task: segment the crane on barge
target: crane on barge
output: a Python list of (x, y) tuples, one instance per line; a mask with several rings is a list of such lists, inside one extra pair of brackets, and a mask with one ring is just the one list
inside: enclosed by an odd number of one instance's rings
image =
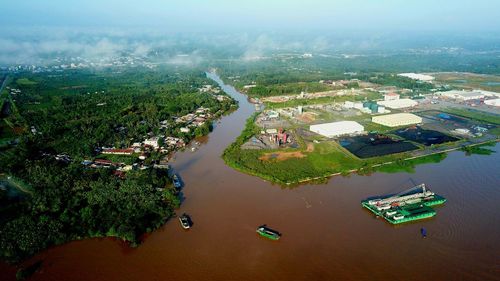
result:
[(379, 210), (386, 210), (392, 207), (404, 205), (410, 203), (415, 203), (420, 201), (426, 198), (431, 198), (436, 194), (426, 188), (425, 184), (421, 184), (416, 186), (398, 193), (392, 196), (385, 198), (379, 198), (368, 201), (368, 204), (374, 206)]
[(433, 217), (436, 213), (436, 211), (429, 207), (445, 203), (446, 202), (445, 198), (434, 193), (426, 188), (425, 184), (421, 184), (393, 195), (381, 196), (377, 198), (370, 198), (362, 201), (362, 206), (366, 208), (378, 216), (381, 216), (389, 222), (393, 224), (397, 224), (411, 221)]

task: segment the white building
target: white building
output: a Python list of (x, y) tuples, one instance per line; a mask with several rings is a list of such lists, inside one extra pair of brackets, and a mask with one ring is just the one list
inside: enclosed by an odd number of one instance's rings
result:
[(364, 132), (364, 127), (360, 124), (356, 122), (352, 121), (342, 121), (338, 122), (328, 123), (313, 125), (310, 126), (310, 131), (317, 133), (326, 137), (331, 138), (340, 136), (344, 135), (359, 134)]
[(493, 106), (500, 107), (500, 98), (496, 98), (498, 99), (485, 100), (484, 103), (487, 105)]
[(354, 108), (354, 102), (350, 101), (345, 101), (344, 104), (344, 108), (351, 109), (349, 108)]
[(414, 114), (408, 113), (396, 113), (398, 114), (393, 114), (377, 116), (372, 117), (372, 122), (375, 123), (390, 127), (394, 127), (403, 126), (422, 123), (422, 118)]
[(463, 101), (479, 99), (482, 99), (486, 97), (500, 97), (500, 93), (493, 92), (480, 90), (467, 91), (463, 90), (450, 90), (452, 91), (440, 92), (441, 96)]
[(395, 109), (399, 109), (411, 107), (418, 105), (418, 102), (414, 100), (408, 99), (399, 99), (395, 100), (390, 100), (378, 101), (377, 104), (388, 108)]
[(143, 144), (146, 145), (150, 146), (156, 149), (160, 146), (158, 145), (159, 137), (153, 137), (148, 139), (147, 139), (143, 141)]
[(357, 109), (363, 109), (363, 103), (361, 102), (355, 102), (354, 104), (354, 108)]
[(267, 117), (271, 119), (275, 119), (279, 118), (279, 113), (275, 111), (271, 110), (266, 112)]
[(433, 81), (435, 78), (433, 76), (424, 74), (408, 73), (400, 73), (402, 74), (398, 74), (398, 76), (405, 77), (416, 80), (428, 82)]
[(389, 93), (384, 95), (384, 101), (398, 100), (400, 99), (400, 95), (395, 93)]

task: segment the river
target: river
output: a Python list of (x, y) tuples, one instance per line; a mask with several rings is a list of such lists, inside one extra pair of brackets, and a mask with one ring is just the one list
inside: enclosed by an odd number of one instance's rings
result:
[[(173, 163), (174, 168), (179, 171), (185, 183), (183, 203), (178, 213), (187, 212), (192, 216), (194, 223), (192, 230), (184, 231), (176, 220), (172, 220), (159, 230), (147, 236), (138, 248), (130, 248), (125, 243), (112, 239), (91, 239), (73, 242), (46, 250), (29, 261), (44, 260), (43, 268), (31, 280), (290, 280), (500, 280), (500, 174), (498, 168), (500, 161), (500, 145), (493, 149), (498, 152), (490, 156), (473, 155), (465, 156), (463, 152), (453, 152), (441, 163), (418, 166), (414, 174), (403, 173), (389, 174), (376, 173), (370, 176), (333, 177), (324, 185), (303, 185), (290, 190), (241, 173), (226, 166), (220, 157), (223, 151), (240, 133), (248, 116), (254, 112), (254, 108), (242, 94), (223, 84), (217, 76), (209, 74), (229, 94), (239, 101), (241, 107), (229, 116), (223, 117), (209, 136), (203, 139), (200, 149), (194, 153), (189, 151), (178, 153)], [(360, 200), (373, 195), (399, 191), (412, 186), (412, 181), (427, 184), (433, 191), (446, 197), (448, 201), (444, 206), (437, 208), (437, 216), (429, 220), (393, 227), (360, 207)], [(259, 237), (255, 232), (256, 227), (265, 223), (283, 233), (283, 238), (275, 242)], [(0, 280), (13, 280), (14, 269), (0, 264)], [(422, 226), (428, 230), (428, 237), (422, 240), (419, 230)]]

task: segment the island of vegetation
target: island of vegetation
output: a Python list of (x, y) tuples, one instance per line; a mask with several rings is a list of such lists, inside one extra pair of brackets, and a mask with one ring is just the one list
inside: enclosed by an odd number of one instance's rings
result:
[[(351, 173), (368, 174), (375, 172), (413, 172), (416, 165), (439, 162), (446, 158), (446, 153), (455, 150), (462, 150), (469, 154), (487, 154), (493, 151), (482, 146), (498, 143), (500, 133), (500, 117), (497, 107), (489, 105), (500, 97), (500, 93), (491, 87), (486, 90), (475, 88), (479, 84), (463, 84), (459, 87), (449, 85), (448, 77), (442, 73), (432, 73), (424, 75), (408, 73), (354, 72), (337, 72), (333, 70), (307, 71), (307, 66), (302, 65), (300, 76), (293, 71), (285, 72), (278, 69), (233, 67), (232, 71), (222, 70), (224, 80), (248, 95), (250, 101), (255, 104), (257, 111), (248, 121), (243, 132), (235, 142), (224, 151), (223, 158), (228, 165), (240, 171), (283, 185), (293, 185), (308, 181), (322, 181), (333, 175), (346, 175)], [(315, 129), (316, 125), (339, 129), (344, 124), (354, 125), (352, 131), (329, 136), (328, 129)], [(474, 83), (477, 75), (469, 74), (469, 80)], [(487, 78), (482, 75), (481, 79), (498, 79), (495, 75)]]
[(172, 186), (171, 173), (168, 161), (174, 152), (185, 147), (193, 138), (208, 134), (212, 128), (212, 121), (235, 108), (237, 104), (201, 71), (176, 69), (150, 69), (138, 67), (121, 70), (65, 70), (41, 73), (19, 72), (2, 77), (0, 138), (0, 258), (12, 262), (19, 261), (53, 245), (90, 237), (116, 237), (135, 245), (139, 244), (141, 235), (159, 228), (171, 217), (180, 203), (177, 189)]

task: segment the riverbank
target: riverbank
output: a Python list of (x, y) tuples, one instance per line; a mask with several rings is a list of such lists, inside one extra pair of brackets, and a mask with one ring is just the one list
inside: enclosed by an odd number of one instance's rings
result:
[[(225, 150), (222, 157), (227, 165), (239, 171), (285, 186), (291, 186), (307, 182), (322, 182), (330, 177), (340, 175), (348, 175), (354, 173), (366, 175), (376, 172), (386, 172), (390, 173), (399, 172), (413, 172), (417, 165), (440, 162), (446, 158), (446, 154), (452, 151), (462, 150), (468, 147), (474, 147), (497, 143), (499, 139), (495, 129), (492, 129), (490, 134), (479, 137), (467, 139), (457, 139), (453, 141), (427, 146), (417, 142), (413, 142), (415, 149), (410, 151), (366, 158), (359, 158), (345, 148), (338, 141), (322, 138), (307, 138), (294, 134), (299, 147), (295, 148), (261, 149), (248, 149), (241, 147), (248, 142), (252, 142), (252, 138), (257, 138), (264, 129), (257, 126), (255, 121), (259, 113), (255, 113), (246, 122), (245, 128), (236, 141)], [(491, 116), (487, 121), (498, 124), (498, 118)], [(485, 121), (485, 116), (480, 116), (476, 121)], [(386, 134), (394, 134), (387, 130)], [(472, 148), (467, 151), (477, 151)]]
[[(246, 102), (246, 97), (225, 86), (225, 90), (240, 102), (240, 108), (231, 115), (223, 117), (209, 136), (202, 139), (197, 153), (179, 151), (171, 164), (184, 180), (183, 201), (178, 213), (186, 212), (194, 219), (193, 229), (184, 231), (176, 220), (169, 221), (158, 230), (147, 235), (139, 247), (131, 248), (120, 240), (111, 238), (85, 239), (50, 248), (22, 264), (24, 268), (40, 260), (44, 261), (41, 270), (30, 278), (34, 281), (65, 280), (81, 281), (134, 280), (157, 280), (166, 276), (173, 280), (239, 280), (246, 281), (266, 279), (280, 280), (372, 280), (397, 279), (404, 275), (406, 281), (419, 281), (431, 276), (440, 280), (457, 280), (465, 276), (482, 280), (496, 280), (497, 256), (499, 249), (497, 235), (500, 225), (493, 224), (500, 196), (498, 188), (499, 175), (495, 168), (500, 156), (498, 143), (492, 156), (475, 155), (465, 156), (463, 152), (451, 152), (442, 163), (416, 166), (415, 174), (399, 173), (386, 174), (376, 173), (369, 177), (353, 174), (348, 177), (334, 177), (326, 183), (318, 185), (305, 184), (293, 189), (283, 189), (257, 177), (247, 175), (227, 166), (220, 156), (242, 132), (245, 122), (254, 113), (254, 106)], [(374, 195), (395, 193), (413, 186), (412, 180), (418, 183), (424, 182), (433, 191), (446, 197), (448, 201), (433, 219), (395, 227), (376, 219), (360, 207), (360, 201)], [(278, 243), (261, 239), (254, 229), (264, 223), (274, 227), (284, 234)], [(15, 268), (0, 263), (0, 280), (15, 281)], [(428, 238), (420, 239), (420, 227), (428, 229)], [(369, 248), (372, 259), (360, 264), (360, 257), (365, 257)], [(441, 268), (450, 264), (455, 265), (445, 272)], [(394, 245), (398, 245), (399, 251), (394, 251)], [(481, 232), (481, 239), (476, 239)]]
[[(23, 80), (15, 86), (23, 94), (18, 96), (18, 105), (23, 118), (22, 128), (30, 128), (22, 132), (18, 142), (11, 144), (0, 152), (0, 173), (4, 173), (6, 178), (2, 187), (0, 215), (0, 259), (14, 263), (22, 261), (49, 247), (91, 238), (114, 237), (133, 247), (141, 243), (143, 235), (157, 230), (173, 217), (183, 199), (182, 194), (172, 184), (172, 172), (168, 163), (170, 155), (178, 153), (188, 147), (191, 154), (196, 148), (197, 144), (186, 145), (196, 137), (207, 136), (219, 120), (237, 109), (235, 101), (214, 86), (202, 71), (186, 72), (167, 83), (162, 78), (169, 70), (155, 72), (136, 70), (134, 74), (124, 73), (120, 75), (103, 71), (90, 75), (80, 72), (72, 73), (77, 78), (65, 79), (37, 74), (29, 75), (30, 79), (40, 82), (41, 88), (33, 89), (30, 80)], [(90, 94), (61, 87), (83, 79), (104, 90)], [(40, 90), (45, 98), (38, 105), (24, 100), (37, 95)], [(58, 101), (68, 98), (63, 107)], [(24, 196), (13, 196), (14, 190)], [(168, 85), (173, 92), (162, 89)]]

